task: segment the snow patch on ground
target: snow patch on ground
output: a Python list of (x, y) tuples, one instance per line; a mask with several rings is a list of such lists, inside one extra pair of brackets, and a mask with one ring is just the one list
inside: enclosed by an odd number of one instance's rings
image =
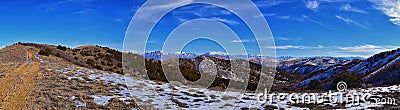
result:
[[(164, 84), (142, 79), (137, 79), (118, 74), (101, 71), (84, 69), (85, 68), (78, 68), (70, 67), (60, 70), (56, 70), (63, 73), (75, 72), (74, 76), (68, 76), (68, 79), (76, 78), (85, 81), (104, 81), (105, 84), (118, 87), (109, 91), (114, 94), (111, 96), (96, 94), (89, 96), (94, 98), (94, 102), (100, 105), (104, 105), (108, 104), (110, 99), (115, 98), (126, 103), (131, 103), (128, 101), (134, 99), (139, 106), (157, 109), (173, 109), (186, 108), (193, 109), (197, 108), (204, 109), (230, 109), (253, 108), (258, 108), (263, 110), (265, 106), (270, 106), (287, 109), (310, 109), (296, 106), (287, 101), (280, 100), (276, 96), (272, 103), (260, 103), (257, 99), (258, 94), (250, 93), (216, 91), (203, 88), (194, 88), (186, 86), (179, 86), (166, 83)], [(383, 96), (377, 93), (400, 93), (400, 86), (390, 86), (388, 87), (378, 87), (363, 89), (359, 89), (346, 91), (346, 93), (356, 92), (357, 93), (370, 93), (377, 97), (381, 97)], [(378, 105), (363, 103), (359, 104), (361, 105), (355, 106), (348, 104), (344, 105), (348, 109), (366, 109), (369, 107), (380, 107), (384, 105)], [(317, 106), (337, 106), (336, 104), (324, 103)], [(76, 101), (75, 106), (84, 106), (87, 104)], [(276, 94), (290, 94), (288, 93), (273, 93)], [(304, 95), (308, 93), (300, 93)]]
[(110, 96), (96, 95), (91, 95), (90, 97), (94, 98), (94, 102), (97, 104), (101, 105), (105, 105), (109, 103), (108, 101), (116, 96)]
[(86, 106), (86, 103), (79, 101), (75, 101), (76, 108), (77, 107), (82, 107)]

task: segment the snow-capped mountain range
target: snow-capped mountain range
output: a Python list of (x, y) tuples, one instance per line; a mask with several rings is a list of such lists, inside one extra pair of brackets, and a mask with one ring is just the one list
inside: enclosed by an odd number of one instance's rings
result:
[(169, 53), (161, 51), (150, 51), (152, 52), (148, 52), (142, 55), (147, 59), (162, 60), (167, 60), (171, 58), (179, 58), (190, 59), (201, 56), (209, 56), (226, 59), (234, 58), (237, 59), (257, 58), (272, 58), (270, 57), (258, 55), (243, 55), (245, 54), (237, 55), (229, 55), (229, 54), (224, 52), (212, 51), (199, 55), (193, 53), (185, 52), (181, 52)]
[(313, 58), (318, 59), (327, 59), (344, 60), (361, 59), (365, 59), (361, 57), (335, 57), (325, 56), (305, 57), (300, 57), (284, 56), (278, 57), (266, 56), (250, 54), (239, 54), (231, 55), (227, 53), (218, 51), (212, 51), (202, 54), (198, 54), (186, 52), (180, 52), (170, 53), (162, 51), (151, 51), (149, 52), (144, 53), (146, 54), (142, 54), (145, 58), (149, 59), (160, 60), (167, 60), (171, 58), (180, 58), (191, 59), (200, 56), (209, 56), (226, 59), (261, 59), (259, 58), (266, 59), (273, 59), (279, 61), (286, 61), (298, 59), (309, 59)]
[(180, 58), (191, 59), (197, 57), (197, 55), (193, 53), (179, 52), (172, 53), (168, 53), (161, 51), (151, 51), (153, 52), (148, 52), (142, 55), (144, 56), (144, 57), (148, 59), (161, 60), (167, 60), (173, 58)]

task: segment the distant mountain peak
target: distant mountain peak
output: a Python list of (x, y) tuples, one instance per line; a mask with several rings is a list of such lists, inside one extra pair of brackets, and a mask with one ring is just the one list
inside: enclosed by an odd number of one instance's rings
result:
[(224, 52), (218, 51), (210, 51), (204, 54), (205, 55), (224, 55), (225, 56), (230, 54)]

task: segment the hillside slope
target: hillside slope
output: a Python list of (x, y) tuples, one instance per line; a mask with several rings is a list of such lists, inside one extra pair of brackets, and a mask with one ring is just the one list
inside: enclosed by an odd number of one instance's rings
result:
[[(306, 74), (302, 76), (302, 82), (295, 85), (296, 86), (308, 86), (313, 80), (318, 81), (318, 85), (323, 86), (327, 89), (331, 88), (332, 89), (335, 83), (339, 80), (347, 80), (346, 84), (347, 83), (353, 85), (353, 87), (361, 87), (362, 84), (366, 85), (371, 84), (375, 86), (387, 85), (400, 84), (400, 65), (399, 67), (400, 59), (400, 49), (389, 51), (376, 54), (364, 60), (355, 59), (329, 66), (325, 69), (320, 69), (314, 72), (296, 72), (292, 74)], [(322, 65), (303, 65), (298, 66), (294, 65), (291, 65), (296, 67), (290, 67), (295, 69), (308, 68), (317, 68)], [(291, 69), (284, 69), (289, 72), (295, 72)], [(357, 79), (357, 81), (354, 80)]]
[(49, 56), (53, 56), (61, 58), (66, 60), (77, 65), (84, 67), (101, 70), (113, 72), (122, 74), (122, 53), (116, 50), (105, 47), (97, 46), (83, 46), (75, 48), (70, 48), (63, 46), (59, 45), (57, 46), (42, 44), (26, 43), (20, 43), (18, 44), (30, 47), (34, 47), (41, 50), (39, 50), (39, 55)]
[[(0, 102), (0, 109), (67, 109), (132, 109), (138, 107), (133, 99), (116, 92), (121, 87), (127, 87), (122, 83), (115, 85), (105, 79), (113, 79), (108, 76), (118, 76), (122, 77), (123, 75), (105, 71), (78, 66), (76, 62), (75, 63), (68, 61), (67, 57), (62, 57), (56, 54), (66, 54), (60, 52), (62, 49), (58, 51), (56, 46), (43, 45), (39, 44), (31, 44), (26, 46), (20, 43), (8, 46), (4, 48), (0, 49)], [(26, 54), (31, 53), (37, 58), (37, 60), (28, 62), (26, 56), (33, 56)], [(40, 52), (47, 49), (52, 50), (54, 53), (46, 55)], [(87, 81), (78, 80), (80, 76), (85, 77)], [(114, 81), (124, 81), (121, 79), (117, 79)], [(29, 48), (31, 52), (26, 52)]]

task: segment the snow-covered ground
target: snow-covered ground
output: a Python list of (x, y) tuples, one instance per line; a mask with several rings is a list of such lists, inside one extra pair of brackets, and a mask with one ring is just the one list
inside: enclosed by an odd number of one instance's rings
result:
[[(130, 103), (129, 100), (134, 99), (138, 105), (144, 108), (164, 109), (193, 108), (216, 109), (230, 109), (253, 108), (265, 109), (265, 106), (276, 108), (293, 109), (309, 109), (302, 106), (295, 106), (299, 104), (294, 104), (289, 100), (285, 100), (285, 97), (272, 97), (272, 100), (265, 102), (260, 102), (257, 97), (261, 97), (262, 94), (248, 93), (216, 91), (202, 88), (194, 88), (186, 86), (178, 86), (170, 84), (164, 84), (142, 79), (137, 79), (118, 74), (95, 70), (71, 66), (60, 70), (55, 70), (60, 74), (65, 74), (69, 73), (68, 79), (78, 79), (85, 82), (98, 81), (104, 81), (104, 85), (116, 86), (109, 91), (113, 93), (113, 95), (106, 96), (108, 95), (95, 94), (90, 96), (94, 99), (94, 102), (100, 105), (105, 105), (109, 103), (110, 99), (115, 98), (126, 103)], [(383, 87), (378, 87), (363, 89), (349, 90), (344, 92), (318, 93), (271, 93), (265, 96), (273, 96), (273, 94), (279, 94), (283, 96), (293, 94), (318, 94), (314, 96), (322, 96), (328, 94), (343, 94), (343, 96), (350, 94), (370, 94), (368, 98), (386, 98), (381, 94), (398, 94), (400, 91), (400, 86), (396, 85), (395, 86)], [(346, 109), (365, 109), (369, 107), (382, 107), (384, 103), (373, 103), (366, 101), (359, 101), (359, 104), (355, 105), (351, 103), (344, 103)], [(314, 103), (318, 106), (338, 106), (340, 103), (332, 103), (328, 101), (322, 101), (319, 103)], [(79, 101), (75, 101), (76, 106), (85, 106), (86, 104)], [(333, 98), (339, 99), (341, 96), (334, 96)], [(317, 101), (319, 99), (309, 99)], [(305, 100), (307, 99), (299, 98), (301, 100)], [(323, 99), (327, 100), (325, 96)]]

